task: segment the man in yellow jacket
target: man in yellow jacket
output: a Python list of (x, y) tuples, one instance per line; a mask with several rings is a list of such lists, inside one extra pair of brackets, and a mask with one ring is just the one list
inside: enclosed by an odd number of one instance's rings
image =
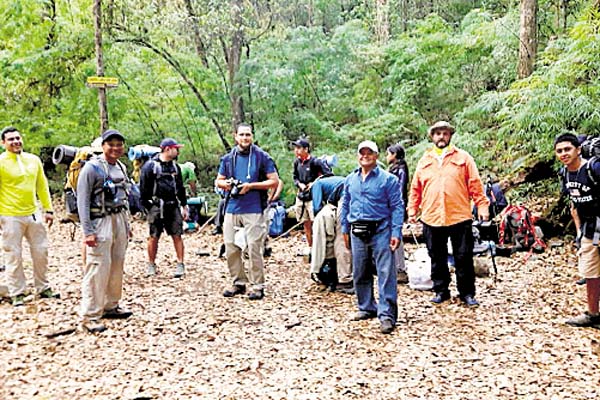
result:
[(480, 305), (475, 298), (475, 278), (473, 260), (473, 249), (474, 241), (472, 229), (472, 214), (471, 199), (476, 204), (480, 220), (489, 220), (489, 201), (485, 195), (482, 183), (474, 159), (466, 152), (449, 144), (455, 129), (447, 121), (439, 121), (430, 127), (428, 132), (434, 147), (423, 155), (419, 161), (411, 185), (407, 212), (409, 223), (415, 223), (419, 211), (429, 255), (431, 259), (431, 276), (436, 294), (430, 301), (439, 304), (450, 299), (449, 285), (451, 280), (447, 262), (448, 252), (448, 237), (452, 244), (459, 297), (468, 306), (474, 307)]
[[(2, 130), (1, 135), (2, 144), (6, 151), (0, 155), (0, 220), (8, 289), (14, 306), (19, 306), (24, 304), (26, 281), (23, 268), (22, 251), (22, 241), (24, 236), (29, 243), (34, 273), (34, 282), (38, 295), (43, 298), (56, 298), (60, 296), (51, 290), (47, 278), (48, 252), (48, 241), (44, 222), (51, 226), (53, 219), (53, 211), (47, 178), (44, 173), (41, 161), (36, 155), (23, 152), (23, 140), (18, 130), (13, 127), (7, 127)], [(43, 209), (43, 213), (38, 209), (37, 200), (39, 200)]]

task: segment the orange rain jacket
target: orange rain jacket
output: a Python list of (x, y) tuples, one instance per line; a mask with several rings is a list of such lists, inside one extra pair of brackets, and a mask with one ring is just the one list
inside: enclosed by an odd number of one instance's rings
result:
[(452, 225), (472, 219), (472, 209), (470, 200), (472, 199), (477, 207), (489, 207), (489, 201), (486, 197), (479, 173), (473, 159), (468, 153), (453, 146), (444, 156), (441, 162), (434, 149), (425, 153), (418, 163), (411, 185), (407, 212), (409, 217), (416, 216), (421, 209), (421, 220), (428, 225), (436, 227)]

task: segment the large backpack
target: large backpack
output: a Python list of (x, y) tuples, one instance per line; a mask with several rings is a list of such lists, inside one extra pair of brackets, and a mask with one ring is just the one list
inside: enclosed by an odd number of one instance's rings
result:
[(283, 233), (284, 226), (286, 214), (286, 210), (283, 204), (279, 201), (273, 203), (269, 205), (268, 213), (270, 221), (269, 230), (269, 236), (273, 237), (277, 237)]
[[(81, 147), (78, 151), (74, 159), (69, 166), (67, 173), (65, 187), (64, 186), (66, 219), (75, 222), (79, 222), (78, 208), (77, 203), (77, 183), (83, 166), (89, 161), (97, 155), (91, 147)], [(131, 214), (143, 211), (141, 204), (141, 196), (139, 187), (129, 180), (127, 176), (126, 169), (122, 162), (117, 161), (117, 164), (121, 169), (126, 180), (124, 185), (125, 191), (128, 197), (128, 207)], [(106, 184), (108, 180), (108, 165), (104, 162), (102, 163), (102, 173)]]
[(501, 219), (499, 233), (499, 242), (500, 246), (508, 245), (513, 247), (516, 251), (530, 251), (542, 252), (546, 246), (537, 233), (532, 218), (530, 211), (524, 206), (520, 205), (510, 205), (501, 212)]

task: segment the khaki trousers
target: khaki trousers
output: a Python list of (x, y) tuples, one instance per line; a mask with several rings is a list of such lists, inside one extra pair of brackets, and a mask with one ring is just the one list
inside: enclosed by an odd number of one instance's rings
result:
[(26, 287), (26, 278), (24, 273), (22, 251), (22, 241), (24, 237), (29, 244), (33, 267), (34, 285), (38, 293), (39, 293), (50, 287), (47, 279), (48, 253), (48, 240), (41, 212), (37, 211), (36, 213), (30, 216), (15, 217), (11, 216), (0, 216), (0, 224), (2, 231), (2, 246), (4, 253), (4, 260), (6, 272), (8, 289), (10, 297), (24, 294)]
[(116, 308), (122, 296), (122, 287), (125, 256), (128, 243), (128, 236), (129, 226), (126, 212), (116, 213), (92, 221), (96, 228), (97, 247), (86, 246), (86, 262), (82, 284), (82, 295), (80, 313), (80, 317), (85, 320), (98, 320), (104, 312)]
[(352, 274), (352, 262), (351, 251), (345, 247), (345, 243), (341, 229), (340, 209), (330, 204), (326, 204), (315, 217), (313, 224), (313, 245), (311, 251), (311, 273), (318, 273), (325, 259), (332, 258), (336, 258), (338, 278), (339, 283), (349, 283), (353, 281)]
[[(262, 213), (238, 214), (226, 213), (224, 218), (223, 233), (228, 268), (234, 285), (250, 285), (252, 290), (263, 290), (265, 282), (264, 272), (263, 249), (264, 240), (267, 233), (266, 217)], [(245, 232), (249, 265), (246, 271), (242, 257), (242, 250), (234, 242), (236, 227), (243, 227)]]

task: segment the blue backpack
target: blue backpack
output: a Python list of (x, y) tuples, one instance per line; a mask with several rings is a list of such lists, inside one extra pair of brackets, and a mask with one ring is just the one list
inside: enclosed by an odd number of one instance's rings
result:
[(277, 237), (283, 233), (284, 226), (286, 214), (286, 210), (282, 202), (275, 202), (271, 204), (270, 203), (268, 211), (271, 222), (269, 228), (269, 236), (273, 237)]

